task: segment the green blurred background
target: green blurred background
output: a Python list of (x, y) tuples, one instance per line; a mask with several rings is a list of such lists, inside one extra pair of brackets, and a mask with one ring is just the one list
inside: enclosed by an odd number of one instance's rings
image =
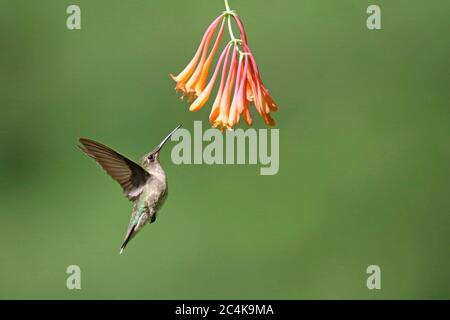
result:
[[(135, 159), (154, 147), (167, 132), (180, 122), (191, 131), (194, 120), (207, 120), (209, 106), (198, 113), (188, 113), (188, 104), (180, 102), (168, 73), (180, 71), (191, 57), (208, 23), (223, 10), (223, 1), (99, 1), (0, 1), (0, 298), (113, 299), (195, 299), (199, 298), (354, 299), (450, 298), (449, 100), (450, 96), (449, 1), (297, 1), (230, 0), (230, 5), (241, 15), (264, 80), (280, 107), (275, 116), (280, 133), (280, 170), (277, 176), (259, 176), (259, 166), (174, 166), (170, 160), (171, 144), (161, 155), (169, 179), (170, 194), (156, 224), (146, 227), (132, 242), (122, 257), (118, 250), (125, 233), (132, 205), (122, 196), (118, 185), (75, 147), (80, 136), (96, 139)], [(366, 9), (371, 3), (382, 6), (382, 31), (369, 31), (366, 27)], [(382, 290), (366, 289), (366, 267), (374, 263), (382, 267)], [(82, 30), (66, 30), (66, 7), (71, 4), (81, 5)], [(66, 289), (66, 267), (74, 263), (82, 267), (81, 291)], [(254, 127), (265, 127), (258, 118)]]

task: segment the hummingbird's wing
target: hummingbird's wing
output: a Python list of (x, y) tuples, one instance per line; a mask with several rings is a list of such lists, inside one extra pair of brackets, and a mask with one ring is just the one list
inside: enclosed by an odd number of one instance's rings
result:
[(107, 173), (109, 175), (121, 185), (124, 193), (129, 200), (135, 200), (141, 193), (146, 182), (150, 175), (150, 174), (139, 165), (123, 156), (105, 145), (89, 139), (81, 138), (79, 140), (81, 144), (80, 149), (97, 162)]

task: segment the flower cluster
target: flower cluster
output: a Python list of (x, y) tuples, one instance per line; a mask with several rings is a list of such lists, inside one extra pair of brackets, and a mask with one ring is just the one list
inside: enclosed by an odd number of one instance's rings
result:
[[(215, 99), (213, 103), (209, 118), (211, 124), (215, 127), (232, 129), (240, 120), (241, 116), (248, 125), (252, 125), (252, 117), (250, 111), (250, 104), (252, 103), (267, 125), (273, 126), (275, 122), (269, 113), (277, 110), (277, 106), (269, 94), (261, 79), (257, 64), (247, 42), (247, 36), (241, 20), (234, 12), (230, 10), (226, 1), (227, 10), (213, 21), (207, 29), (193, 58), (184, 69), (177, 76), (171, 75), (176, 83), (176, 92), (182, 91), (183, 97), (188, 96), (191, 103), (190, 110), (194, 112), (200, 110), (206, 103), (210, 97), (217, 79), (220, 78), (220, 82)], [(225, 45), (209, 80), (208, 79), (212, 63), (220, 45), (226, 22), (231, 40)], [(231, 22), (233, 18), (240, 32), (240, 39), (234, 38)], [(214, 34), (216, 39), (212, 45)]]

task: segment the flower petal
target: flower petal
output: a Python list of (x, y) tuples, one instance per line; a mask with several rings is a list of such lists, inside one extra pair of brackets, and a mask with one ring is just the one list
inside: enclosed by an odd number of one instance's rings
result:
[(203, 90), (204, 89), (207, 78), (209, 72), (210, 66), (214, 58), (216, 52), (220, 44), (222, 38), (224, 27), (225, 17), (222, 21), (222, 23), (216, 39), (212, 49), (202, 68), (198, 81), (195, 87), (195, 92), (198, 97)]
[(248, 126), (252, 126), (252, 119), (250, 111), (248, 107), (248, 105), (244, 110), (243, 114), (244, 116), (244, 120)]
[(242, 60), (240, 56), (237, 69), (237, 75), (235, 81), (233, 97), (230, 109), (230, 111), (228, 119), (228, 124), (231, 128), (232, 127), (239, 121), (239, 114), (238, 110), (237, 105), (239, 98), (238, 93), (240, 88), (239, 88), (241, 80), (241, 74), (243, 73)]
[(177, 89), (181, 89), (186, 81), (192, 74), (199, 58), (203, 50), (205, 42), (210, 31), (217, 26), (219, 22), (222, 17), (222, 15), (218, 17), (210, 24), (210, 25), (205, 32), (198, 48), (194, 56), (185, 68), (176, 76), (175, 76), (171, 74), (170, 75), (175, 82), (179, 83), (183, 83), (179, 87), (177, 83)]
[(226, 52), (225, 57), (225, 59), (222, 70), (221, 80), (217, 94), (214, 102), (212, 108), (209, 119), (212, 124), (217, 118), (219, 114), (220, 108), (220, 103), (223, 92), (226, 75), (226, 70), (228, 63), (231, 46), (230, 44), (229, 44), (225, 47), (224, 52)]
[(206, 56), (208, 52), (209, 45), (211, 41), (215, 31), (217, 27), (217, 24), (215, 27), (211, 29), (207, 35), (204, 45), (201, 58), (200, 59), (199, 63), (195, 69), (194, 73), (191, 77), (187, 82), (185, 88), (186, 88), (186, 92), (194, 92), (194, 89), (196, 85), (199, 80), (201, 72), (205, 63), (206, 57)]
[(221, 66), (227, 50), (227, 48), (225, 48), (222, 53), (219, 59), (212, 77), (209, 82), (205, 89), (190, 106), (190, 111), (194, 111), (193, 112), (197, 111), (201, 108), (202, 108), (209, 98), (209, 97), (214, 86), (215, 81), (220, 70), (220, 66)]
[(238, 113), (241, 114), (244, 110), (246, 97), (247, 83), (248, 60), (248, 59), (247, 55), (245, 58), (244, 65), (242, 73), (240, 75), (241, 77), (239, 85), (239, 89), (237, 93), (237, 105)]

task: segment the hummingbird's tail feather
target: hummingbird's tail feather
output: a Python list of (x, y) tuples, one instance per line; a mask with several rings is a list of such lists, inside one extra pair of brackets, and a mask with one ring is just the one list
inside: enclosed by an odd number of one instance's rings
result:
[(121, 246), (120, 253), (121, 254), (122, 254), (128, 243), (131, 239), (134, 234), (134, 231), (136, 227), (136, 224), (129, 229), (129, 230), (126, 237)]

